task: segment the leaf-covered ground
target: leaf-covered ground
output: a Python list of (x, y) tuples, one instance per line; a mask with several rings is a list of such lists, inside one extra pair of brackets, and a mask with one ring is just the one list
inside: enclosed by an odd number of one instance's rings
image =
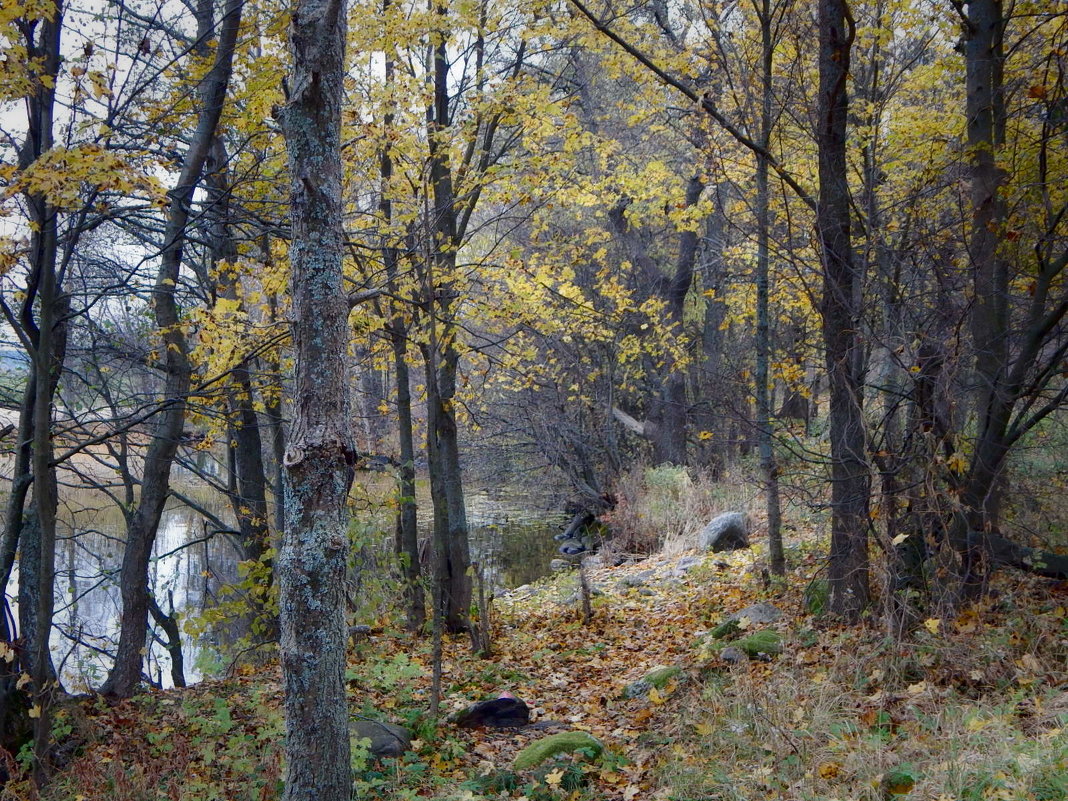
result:
[[(860, 627), (836, 627), (806, 613), (803, 593), (819, 564), (797, 553), (789, 581), (767, 583), (750, 552), (711, 556), (686, 573), (666, 556), (593, 572), (593, 619), (584, 626), (574, 572), (495, 601), (495, 654), (489, 661), (470, 656), (465, 639), (446, 642), (444, 712), (507, 690), (529, 703), (536, 726), (518, 730), (465, 730), (445, 723), (435, 730), (425, 718), (430, 686), (429, 644), (386, 627), (353, 647), (348, 675), (353, 714), (404, 723), (415, 732), (414, 750), (402, 759), (375, 763), (356, 750), (354, 798), (525, 799), (529, 801), (666, 799), (962, 799), (1068, 799), (1068, 621), (1068, 586), (1004, 575), (988, 601), (953, 618), (927, 617), (908, 636), (889, 636), (877, 615)], [(80, 699), (66, 706), (56, 726), (64, 768), (47, 792), (46, 799), (274, 799), (280, 796), (282, 715), (277, 666), (239, 668), (239, 675), (181, 690), (151, 693), (112, 707), (97, 699)], [(726, 664), (704, 634), (729, 614), (762, 599), (785, 612), (775, 627), (783, 637), (784, 653), (773, 660)], [(518, 750), (555, 730), (587, 730), (606, 747), (599, 756), (579, 751), (527, 772), (512, 769)], [(640, 697), (625, 698), (625, 687), (660, 666), (679, 666), (680, 674)], [(12, 782), (2, 797), (24, 797), (27, 787)]]

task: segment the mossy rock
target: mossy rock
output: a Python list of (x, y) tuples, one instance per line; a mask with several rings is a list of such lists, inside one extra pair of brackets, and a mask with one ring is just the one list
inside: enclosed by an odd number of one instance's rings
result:
[(571, 731), (548, 736), (531, 744), (518, 753), (513, 764), (515, 770), (528, 770), (559, 754), (568, 753), (581, 749), (588, 749), (595, 755), (599, 755), (603, 750), (603, 746), (598, 740), (588, 733), (583, 731)]
[(751, 658), (755, 658), (762, 654), (767, 655), (776, 655), (782, 653), (783, 648), (781, 636), (773, 630), (762, 630), (731, 643), (744, 652)]
[(733, 620), (728, 620), (711, 630), (710, 636), (715, 639), (722, 639), (740, 631), (739, 621)]
[(680, 666), (667, 666), (655, 668), (643, 677), (643, 680), (651, 686), (659, 689), (664, 687), (670, 680), (677, 677), (681, 672)]
[(623, 698), (635, 698), (647, 695), (652, 688), (661, 689), (672, 679), (678, 676), (682, 672), (679, 666), (656, 667), (642, 678), (624, 687)]
[(743, 629), (743, 619), (747, 629), (755, 626), (771, 624), (777, 621), (782, 615), (781, 611), (768, 603), (760, 602), (751, 605), (730, 615), (726, 620), (710, 632), (713, 638), (722, 639), (737, 633)]

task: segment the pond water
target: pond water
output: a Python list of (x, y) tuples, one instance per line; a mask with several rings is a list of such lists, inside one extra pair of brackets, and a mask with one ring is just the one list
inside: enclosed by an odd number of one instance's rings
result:
[[(52, 656), (68, 691), (83, 691), (100, 686), (110, 666), (109, 652), (117, 640), (120, 603), (117, 581), (122, 555), (123, 520), (115, 507), (80, 498), (61, 509), (57, 543), (56, 622), (52, 637)], [(467, 506), (473, 559), (477, 559), (490, 587), (509, 588), (525, 584), (547, 574), (558, 544), (552, 538), (566, 520), (562, 514), (544, 511), (523, 491), (470, 491)], [(193, 619), (217, 604), (221, 588), (237, 579), (238, 550), (226, 536), (212, 536), (201, 516), (184, 506), (165, 511), (156, 540), (150, 578), (154, 595), (165, 612), (176, 611), (182, 620)], [(216, 638), (225, 634), (206, 635), (196, 638), (182, 634), (186, 681), (196, 681), (220, 667)], [(170, 686), (170, 661), (162, 641), (154, 640), (146, 650), (151, 678), (163, 687)], [(420, 529), (429, 535), (428, 503), (421, 500)], [(208, 503), (210, 511), (225, 520), (231, 516), (224, 504)], [(17, 572), (9, 589), (9, 596), (16, 594)]]

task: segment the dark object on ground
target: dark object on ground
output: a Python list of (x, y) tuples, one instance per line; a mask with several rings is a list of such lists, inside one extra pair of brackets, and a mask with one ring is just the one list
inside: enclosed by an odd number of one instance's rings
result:
[(569, 556), (577, 555), (586, 552), (588, 549), (583, 541), (578, 539), (567, 539), (559, 546), (558, 550), (561, 554)]
[(729, 646), (720, 651), (720, 658), (725, 662), (729, 664), (738, 664), (749, 661), (749, 657), (744, 651), (737, 647), (733, 646)]
[(698, 540), (698, 547), (702, 550), (710, 550), (715, 553), (724, 551), (741, 549), (750, 547), (747, 520), (743, 513), (733, 512), (720, 515), (709, 522), (699, 535)]
[(498, 698), (479, 702), (467, 708), (455, 716), (454, 721), (456, 725), (469, 728), (483, 727), (500, 728), (509, 728), (525, 726), (529, 723), (529, 709), (525, 703), (508, 693), (502, 693)]
[(350, 737), (355, 741), (366, 739), (370, 740), (369, 751), (375, 758), (390, 757), (399, 757), (411, 748), (411, 736), (406, 728), (390, 723), (370, 720), (357, 720), (349, 723)]

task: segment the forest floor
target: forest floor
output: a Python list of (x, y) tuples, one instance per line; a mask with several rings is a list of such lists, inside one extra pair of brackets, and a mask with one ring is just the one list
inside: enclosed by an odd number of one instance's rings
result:
[[(821, 565), (815, 553), (793, 551), (790, 579), (767, 582), (752, 551), (710, 555), (686, 573), (675, 568), (678, 558), (660, 557), (588, 572), (597, 593), (588, 625), (576, 601), (577, 573), (561, 574), (495, 601), (493, 658), (474, 658), (465, 639), (448, 640), (445, 651), (443, 713), (508, 690), (531, 706), (532, 718), (591, 733), (605, 748), (600, 754), (580, 750), (528, 771), (513, 769), (516, 753), (560, 726), (502, 730), (462, 729), (445, 722), (435, 729), (425, 718), (430, 690), (430, 644), (385, 625), (352, 649), (347, 676), (353, 714), (401, 723), (415, 731), (414, 749), (402, 758), (375, 763), (356, 750), (354, 799), (465, 799), (710, 801), (714, 799), (889, 799), (1057, 801), (1068, 796), (1068, 585), (1002, 573), (988, 600), (951, 617), (927, 616), (906, 636), (889, 636), (878, 614), (855, 628), (836, 625), (806, 612), (805, 590)], [(43, 797), (49, 799), (136, 801), (163, 799), (263, 801), (279, 797), (282, 771), (282, 701), (277, 665), (239, 667), (231, 678), (205, 681), (188, 689), (152, 692), (114, 706), (89, 698), (65, 705), (55, 729), (65, 765)], [(783, 653), (769, 660), (726, 664), (705, 634), (730, 614), (761, 600), (784, 612), (773, 626), (782, 637)], [(639, 697), (625, 698), (625, 687), (662, 665), (681, 668), (667, 683)], [(0, 796), (14, 799), (25, 786), (12, 783)]]

